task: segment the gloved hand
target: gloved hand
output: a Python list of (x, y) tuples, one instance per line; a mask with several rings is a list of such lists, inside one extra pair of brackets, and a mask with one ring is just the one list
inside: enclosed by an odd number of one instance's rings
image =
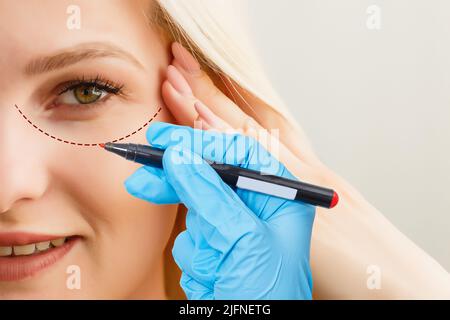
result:
[(310, 205), (269, 196), (240, 189), (232, 190), (203, 159), (264, 171), (292, 179), (296, 179), (285, 167), (276, 160), (254, 139), (237, 134), (229, 135), (211, 131), (204, 131), (160, 122), (152, 125), (147, 132), (147, 139), (152, 146), (165, 149), (163, 160), (164, 169), (145, 167), (138, 169), (125, 183), (128, 192), (137, 197), (158, 204), (183, 203), (188, 209), (186, 220), (187, 229), (177, 236), (172, 253), (182, 272), (180, 283), (189, 299), (312, 299), (312, 279), (309, 261), (311, 233), (316, 209)]

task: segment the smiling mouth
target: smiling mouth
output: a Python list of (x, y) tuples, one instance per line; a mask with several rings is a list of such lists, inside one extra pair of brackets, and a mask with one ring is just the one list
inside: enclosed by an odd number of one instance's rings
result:
[(34, 242), (29, 241), (32, 239), (26, 241), (22, 240), (18, 243), (5, 243), (5, 240), (1, 241), (0, 250), (0, 281), (16, 281), (25, 279), (33, 276), (52, 265), (64, 257), (81, 237), (76, 236), (64, 237), (44, 239)]
[(23, 245), (11, 246), (0, 246), (0, 257), (5, 257), (26, 256), (35, 255), (44, 252), (48, 251), (54, 248), (63, 246), (66, 241), (70, 240), (70, 237), (63, 237), (57, 239)]

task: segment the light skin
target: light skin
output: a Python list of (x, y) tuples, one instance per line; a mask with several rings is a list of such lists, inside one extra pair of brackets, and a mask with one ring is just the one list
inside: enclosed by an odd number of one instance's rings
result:
[[(8, 185), (0, 190), (0, 233), (16, 231), (62, 235), (80, 235), (82, 239), (61, 261), (30, 278), (17, 282), (0, 282), (0, 299), (13, 298), (165, 298), (163, 252), (174, 227), (177, 206), (156, 206), (131, 197), (123, 187), (123, 182), (138, 167), (94, 148), (78, 148), (57, 142), (39, 133), (19, 116), (13, 106), (20, 105), (33, 113), (34, 107), (44, 105), (55, 98), (50, 91), (61, 82), (83, 77), (94, 78), (99, 74), (108, 80), (123, 85), (127, 95), (109, 98), (103, 107), (80, 116), (67, 108), (50, 119), (39, 118), (45, 128), (59, 128), (58, 132), (73, 134), (66, 127), (68, 122), (78, 120), (79, 140), (92, 136), (86, 120), (93, 121), (106, 110), (116, 115), (115, 124), (120, 125), (120, 112), (126, 105), (135, 107), (127, 114), (135, 125), (154, 113), (158, 106), (164, 107), (156, 120), (191, 126), (196, 119), (202, 119), (205, 129), (228, 130), (241, 130), (251, 135), (260, 127), (244, 113), (242, 105), (230, 100), (230, 83), (216, 87), (212, 81), (177, 43), (171, 47), (158, 37), (142, 13), (148, 1), (82, 0), (76, 2), (82, 7), (83, 23), (81, 30), (67, 30), (66, 25), (68, 1), (36, 0), (27, 2), (0, 0), (0, 37), (2, 44), (0, 55), (0, 143), (2, 150), (0, 157), (0, 186)], [(450, 296), (448, 273), (393, 227), (351, 186), (320, 163), (303, 138), (292, 140), (301, 153), (296, 153), (289, 141), (281, 145), (279, 158), (293, 173), (307, 181), (335, 188), (341, 194), (341, 203), (331, 215), (319, 208), (314, 231), (311, 257), (316, 294), (322, 298), (372, 298), (439, 297)], [(384, 271), (383, 290), (371, 291), (366, 288), (366, 267), (377, 263)], [(70, 264), (81, 267), (82, 290), (67, 290), (67, 268)], [(71, 59), (50, 63), (54, 68), (48, 70), (42, 66), (42, 57), (61, 57), (68, 53)], [(143, 131), (132, 137), (132, 142), (147, 143)], [(250, 105), (259, 106), (261, 102), (247, 96)], [(273, 127), (277, 127), (277, 117), (274, 113)], [(289, 128), (280, 124), (281, 133)]]
[[(0, 185), (5, 186), (0, 189), (0, 233), (19, 232), (67, 236), (78, 235), (82, 239), (57, 263), (24, 280), (0, 282), (0, 299), (26, 298), (165, 298), (163, 252), (172, 231), (177, 212), (177, 206), (156, 206), (133, 197), (126, 192), (122, 183), (138, 166), (91, 147), (76, 147), (55, 141), (38, 132), (19, 116), (13, 105), (41, 107), (49, 101), (58, 99), (51, 89), (61, 82), (100, 75), (110, 81), (122, 84), (128, 95), (122, 97), (112, 96), (94, 112), (78, 116), (62, 101), (56, 118), (46, 119), (40, 123), (51, 128), (78, 121), (80, 126), (88, 120), (93, 121), (109, 109), (120, 110), (130, 105), (141, 111), (140, 123), (159, 106), (164, 106), (160, 90), (170, 59), (170, 50), (147, 25), (141, 1), (78, 1), (83, 13), (81, 30), (73, 31), (66, 28), (66, 9), (70, 1), (2, 1), (0, 3), (0, 38), (3, 42), (0, 59), (0, 84), (2, 88), (0, 95), (0, 144), (2, 148), (0, 159)], [(78, 265), (81, 271), (81, 290), (68, 290), (66, 268), (71, 265)], [(41, 57), (60, 57), (65, 54), (65, 63), (53, 59), (53, 68), (43, 68)], [(158, 121), (175, 121), (166, 107), (158, 116)], [(133, 136), (133, 142), (145, 143), (145, 130)], [(87, 49), (100, 54), (86, 54)]]
[[(334, 188), (340, 195), (339, 205), (331, 211), (317, 207), (317, 212), (312, 241), (311, 261), (314, 281), (314, 297), (321, 299), (415, 299), (446, 298), (450, 297), (450, 277), (448, 272), (398, 230), (348, 183), (320, 162), (309, 147), (301, 138), (292, 148), (288, 148), (282, 142), (277, 156), (292, 172), (306, 181)], [(184, 51), (181, 46), (174, 44), (173, 49), (175, 57), (174, 68), (169, 69), (169, 79), (179, 79), (177, 83), (166, 81), (163, 85), (163, 95), (167, 104), (179, 123), (187, 125), (199, 118), (206, 121), (205, 129), (214, 129), (222, 131), (236, 130), (252, 136), (261, 127), (217, 87), (189, 54)], [(374, 290), (368, 287), (368, 278), (374, 274), (374, 270), (380, 270), (381, 286)], [(251, 97), (246, 101), (253, 105), (260, 104), (256, 99)], [(202, 103), (194, 103), (199, 96)], [(176, 76), (176, 69), (183, 76)], [(294, 150), (299, 150), (301, 154), (294, 154)]]
[[(133, 105), (141, 112), (140, 119), (154, 113), (158, 106), (164, 106), (156, 120), (192, 125), (195, 120), (202, 119), (206, 129), (224, 130), (233, 128), (228, 122), (215, 115), (205, 104), (193, 104), (200, 100), (233, 110), (239, 107), (223, 95), (211, 96), (211, 80), (204, 76), (196, 83), (208, 89), (194, 96), (183, 75), (185, 59), (189, 58), (179, 44), (166, 47), (141, 14), (144, 7), (140, 1), (81, 2), (83, 13), (83, 28), (75, 32), (65, 28), (65, 10), (69, 2), (37, 1), (25, 4), (1, 1), (0, 8), (4, 16), (0, 35), (7, 44), (3, 50), (2, 68), (9, 76), (0, 79), (5, 89), (0, 95), (2, 103), (2, 143), (3, 147), (1, 181), (8, 189), (2, 189), (0, 196), (0, 232), (27, 232), (82, 237), (73, 249), (56, 264), (25, 280), (0, 283), (0, 297), (5, 298), (166, 298), (163, 276), (163, 252), (175, 222), (177, 206), (156, 206), (131, 197), (123, 187), (123, 181), (138, 167), (95, 148), (81, 148), (56, 142), (41, 134), (23, 120), (12, 106), (19, 104), (42, 129), (63, 128), (57, 133), (66, 134), (63, 125), (71, 121), (94, 121), (106, 111), (100, 110), (79, 115), (62, 103), (50, 119), (43, 118), (33, 109), (49, 101), (67, 101), (52, 95), (52, 87), (64, 81), (80, 78), (94, 78), (97, 74), (113, 83), (120, 82), (127, 94), (122, 98), (111, 97), (104, 105), (110, 109)], [(67, 267), (72, 265), (81, 267), (82, 290), (67, 290)], [(233, 123), (243, 120), (241, 128), (246, 130), (252, 126), (240, 111)], [(133, 136), (133, 142), (146, 143), (143, 131)], [(27, 22), (31, 20), (41, 22), (39, 31)], [(113, 26), (108, 22), (111, 17), (115, 17)], [(73, 140), (87, 138), (81, 134)], [(20, 143), (22, 150), (15, 148)], [(37, 43), (30, 40), (39, 38)]]

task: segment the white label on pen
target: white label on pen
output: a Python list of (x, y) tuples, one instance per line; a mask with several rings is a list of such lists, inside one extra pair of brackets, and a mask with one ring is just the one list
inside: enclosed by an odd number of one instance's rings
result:
[(294, 200), (298, 190), (295, 189), (275, 184), (257, 180), (245, 177), (239, 176), (237, 182), (236, 186), (239, 188), (253, 191), (267, 194), (282, 198), (288, 199), (290, 200)]

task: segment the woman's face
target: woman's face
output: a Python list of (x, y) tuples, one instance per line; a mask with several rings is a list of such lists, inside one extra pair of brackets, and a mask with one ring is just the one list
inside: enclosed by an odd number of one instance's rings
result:
[[(62, 139), (98, 142), (113, 138), (126, 127), (129, 133), (133, 132), (163, 105), (160, 88), (170, 57), (168, 48), (148, 24), (146, 1), (114, 0), (32, 0), (26, 1), (0, 0), (0, 287), (0, 298), (164, 298), (163, 277), (163, 252), (171, 233), (176, 215), (176, 206), (156, 206), (134, 198), (126, 192), (123, 183), (138, 166), (95, 147), (76, 146), (57, 141), (41, 133), (21, 116), (14, 106), (19, 106), (37, 126), (62, 135)], [(124, 142), (145, 143), (145, 130), (141, 130)], [(164, 107), (155, 120), (174, 121)], [(73, 4), (78, 6), (81, 20), (77, 21), (77, 11)], [(56, 239), (69, 237), (63, 245)]]

